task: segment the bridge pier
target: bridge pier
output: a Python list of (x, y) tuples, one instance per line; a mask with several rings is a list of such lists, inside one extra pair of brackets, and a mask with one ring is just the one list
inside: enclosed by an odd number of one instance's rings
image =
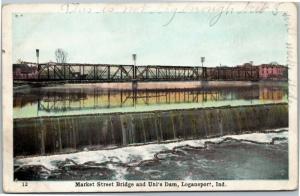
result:
[(137, 95), (138, 85), (138, 81), (135, 79), (133, 79), (132, 82), (132, 87), (133, 97), (132, 95), (133, 101), (133, 106), (135, 107), (137, 103), (136, 104), (137, 100)]
[(132, 82), (132, 90), (135, 91), (138, 89), (138, 81), (135, 79), (133, 79)]

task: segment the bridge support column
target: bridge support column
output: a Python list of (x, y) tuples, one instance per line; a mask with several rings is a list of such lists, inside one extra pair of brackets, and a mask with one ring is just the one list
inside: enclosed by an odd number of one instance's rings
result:
[(136, 106), (137, 98), (138, 83), (138, 82), (135, 78), (132, 82), (132, 89), (133, 97), (132, 95), (133, 99), (133, 106), (135, 107)]
[(138, 88), (138, 81), (134, 79), (133, 81), (132, 79), (132, 90), (137, 90)]

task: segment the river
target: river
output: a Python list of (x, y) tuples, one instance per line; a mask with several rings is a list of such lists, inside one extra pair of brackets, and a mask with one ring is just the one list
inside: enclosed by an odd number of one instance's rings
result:
[(92, 85), (63, 85), (52, 87), (31, 88), (23, 90), (14, 90), (13, 111), (14, 118), (24, 118), (44, 116), (79, 115), (84, 114), (111, 113), (124, 112), (136, 112), (162, 110), (181, 109), (211, 107), (215, 107), (228, 105), (233, 106), (288, 102), (288, 90), (287, 83), (276, 82), (274, 83), (265, 83), (264, 82), (251, 84), (226, 86), (214, 85), (209, 86), (185, 85), (186, 89), (179, 85), (175, 88), (172, 84), (170, 89), (168, 86), (162, 86), (165, 88), (158, 88), (159, 85), (146, 86), (135, 91), (127, 88), (123, 89), (111, 88), (110, 89)]
[(288, 84), (279, 82), (271, 83), (258, 82), (245, 85), (192, 85), (166, 87), (157, 85), (133, 90), (129, 88), (105, 88), (93, 85), (78, 84), (28, 88), (15, 90), (13, 103), (14, 127), (14, 180), (203, 180), (264, 179), (288, 179)]

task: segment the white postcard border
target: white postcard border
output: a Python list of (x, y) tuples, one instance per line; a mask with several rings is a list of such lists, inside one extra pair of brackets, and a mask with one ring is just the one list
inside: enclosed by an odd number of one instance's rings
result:
[[(3, 12), (2, 30), (3, 28), (2, 40), (3, 46), (2, 50), (3, 64), (2, 70), (3, 82), (3, 101), (2, 105), (3, 111), (3, 188), (5, 192), (117, 192), (154, 191), (227, 191), (256, 190), (292, 190), (297, 188), (298, 180), (298, 151), (297, 94), (298, 87), (297, 78), (297, 9), (295, 4), (291, 3), (266, 3), (252, 2), (251, 7), (245, 8), (246, 2), (199, 3), (191, 2), (185, 3), (142, 3), (112, 4), (27, 4), (4, 5)], [(68, 14), (75, 13), (89, 13), (118, 12), (122, 13), (131, 12), (171, 12), (175, 14), (178, 12), (197, 12), (199, 11), (207, 11), (219, 13), (220, 15), (233, 14), (236, 12), (250, 12), (254, 14), (258, 14), (267, 11), (271, 11), (275, 14), (280, 14), (287, 13), (286, 17), (288, 26), (288, 41), (287, 45), (288, 49), (289, 73), (289, 180), (243, 180), (217, 181), (218, 182), (225, 182), (226, 187), (192, 187), (194, 188), (161, 186), (155, 187), (139, 187), (135, 186), (130, 188), (122, 187), (75, 187), (75, 181), (27, 181), (27, 187), (22, 180), (17, 182), (13, 180), (13, 115), (13, 98), (12, 71), (11, 67), (12, 63), (12, 13), (18, 12), (35, 13), (64, 13)], [(162, 183), (169, 182), (204, 182), (217, 183), (214, 181), (157, 181)], [(85, 182), (112, 182), (110, 181), (82, 181)], [(132, 183), (142, 182), (140, 181), (126, 181)]]

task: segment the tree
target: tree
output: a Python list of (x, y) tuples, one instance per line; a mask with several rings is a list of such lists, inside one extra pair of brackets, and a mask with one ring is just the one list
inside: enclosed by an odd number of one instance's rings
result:
[(68, 54), (67, 52), (60, 48), (58, 48), (58, 50), (57, 48), (55, 52), (56, 62), (59, 63), (65, 63), (67, 62)]
[(20, 57), (18, 60), (17, 58), (17, 63), (20, 64), (22, 64), (24, 62)]

